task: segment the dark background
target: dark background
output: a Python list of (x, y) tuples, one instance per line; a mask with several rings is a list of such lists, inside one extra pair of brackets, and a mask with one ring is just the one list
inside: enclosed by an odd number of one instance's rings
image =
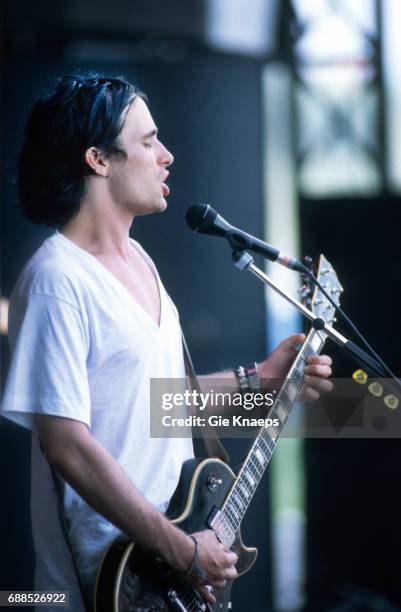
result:
[[(2, 88), (2, 148), (3, 184), (1, 274), (2, 295), (8, 298), (22, 265), (50, 232), (25, 222), (16, 206), (13, 173), (26, 115), (35, 97), (51, 85), (57, 75), (79, 69), (97, 69), (133, 80), (149, 95), (152, 114), (160, 128), (161, 139), (175, 155), (168, 209), (162, 216), (138, 219), (133, 233), (154, 258), (165, 286), (177, 304), (198, 372), (205, 372), (262, 359), (265, 353), (265, 303), (261, 285), (233, 268), (227, 246), (215, 238), (192, 235), (184, 226), (184, 213), (189, 205), (201, 202), (211, 203), (232, 222), (261, 237), (263, 230), (263, 203), (261, 73), (264, 61), (287, 61), (285, 11), (277, 23), (278, 38), (274, 58), (256, 58), (214, 51), (204, 42), (204, 2), (123, 2), (114, 6), (89, 2), (32, 3), (19, 0), (5, 7)], [(391, 610), (389, 601), (401, 609), (400, 510), (401, 447), (398, 440), (308, 440), (305, 445), (307, 476), (307, 551), (306, 610)], [(344, 307), (388, 364), (400, 375), (400, 325), (401, 261), (399, 243), (401, 214), (399, 199), (386, 190), (374, 198), (345, 198), (322, 201), (300, 198), (301, 250), (312, 255), (323, 251), (334, 264), (344, 287)], [(33, 554), (29, 520), (29, 434), (2, 419), (0, 431), (1, 501), (0, 589), (32, 589)], [(234, 588), (233, 609), (255, 612), (272, 608), (272, 595), (269, 497), (265, 479), (244, 523), (244, 543), (259, 546), (258, 564)], [(337, 376), (349, 376), (354, 369), (334, 350)], [(234, 465), (244, 455), (245, 443), (229, 441)], [(6, 374), (9, 356), (5, 337), (1, 336), (2, 380)], [(99, 45), (96, 52), (76, 54), (88, 39)]]

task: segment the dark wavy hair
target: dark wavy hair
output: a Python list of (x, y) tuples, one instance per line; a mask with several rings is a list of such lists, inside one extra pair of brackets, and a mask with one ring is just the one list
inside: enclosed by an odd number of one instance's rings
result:
[(99, 148), (106, 156), (124, 156), (125, 152), (119, 147), (118, 138), (123, 126), (127, 108), (138, 96), (146, 101), (145, 94), (121, 77), (111, 78), (101, 75), (92, 73), (63, 76), (58, 80), (55, 89), (35, 103), (27, 120), (24, 143), (19, 158), (17, 168), (17, 182), (19, 202), (26, 216), (32, 222), (60, 228), (78, 213), (85, 186), (85, 177), (94, 172), (84, 159), (86, 150), (92, 146)]

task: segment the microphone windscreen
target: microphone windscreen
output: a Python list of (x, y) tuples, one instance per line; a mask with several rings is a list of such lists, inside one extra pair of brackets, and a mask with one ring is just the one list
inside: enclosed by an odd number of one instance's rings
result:
[(185, 218), (187, 224), (192, 231), (198, 231), (201, 227), (210, 206), (203, 204), (198, 204), (192, 206), (187, 210)]

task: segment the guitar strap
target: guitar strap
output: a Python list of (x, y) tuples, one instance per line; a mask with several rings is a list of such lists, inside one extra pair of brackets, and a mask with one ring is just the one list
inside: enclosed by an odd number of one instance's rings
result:
[[(230, 458), (219, 439), (215, 430), (209, 423), (206, 418), (202, 427), (191, 427), (194, 434), (200, 430), (208, 456), (211, 457), (216, 457), (228, 464), (230, 460)], [(200, 385), (195, 371), (185, 338), (181, 328), (182, 343), (183, 347), (185, 370), (186, 370), (188, 385), (190, 391), (195, 390), (199, 393), (201, 393)]]

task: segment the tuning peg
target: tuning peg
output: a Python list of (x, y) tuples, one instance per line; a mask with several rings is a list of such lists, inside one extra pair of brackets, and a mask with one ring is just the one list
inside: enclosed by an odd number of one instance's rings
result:
[(309, 296), (311, 293), (311, 289), (310, 285), (306, 284), (304, 284), (298, 289), (298, 293), (301, 297), (305, 298)]
[[(313, 271), (313, 259), (309, 256), (305, 256), (303, 259), (304, 264), (312, 273)], [(307, 279), (308, 277), (307, 273), (306, 275), (305, 273), (304, 278)]]

